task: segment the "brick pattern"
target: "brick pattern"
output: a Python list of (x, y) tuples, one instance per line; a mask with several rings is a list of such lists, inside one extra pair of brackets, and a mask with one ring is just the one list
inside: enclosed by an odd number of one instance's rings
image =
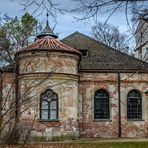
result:
[[(87, 137), (118, 137), (118, 126), (119, 122), (118, 113), (118, 91), (117, 74), (115, 73), (103, 73), (99, 74), (95, 73), (81, 73), (79, 91), (79, 103), (78, 108), (79, 114), (78, 112), (79, 117), (81, 133), (82, 136)], [(145, 93), (143, 91), (147, 89), (148, 79), (148, 75), (146, 74), (134, 74), (132, 77), (131, 74), (121, 74), (121, 113), (122, 127), (122, 131), (121, 136), (124, 137), (147, 137), (148, 135), (148, 111), (147, 107), (148, 103), (148, 99)], [(109, 121), (99, 120), (95, 121), (94, 118), (93, 109), (94, 101), (93, 103), (95, 91), (99, 89), (104, 89), (108, 91), (110, 98), (110, 119)], [(143, 120), (141, 121), (128, 121), (126, 117), (126, 108), (127, 94), (131, 89), (136, 89), (140, 91), (142, 95), (142, 108)]]
[(21, 62), (19, 62), (19, 73), (22, 74), (31, 73), (48, 72), (62, 73), (77, 74), (77, 71), (78, 59), (79, 61), (78, 56), (73, 55), (69, 54), (59, 53), (52, 52), (54, 53), (41, 52), (41, 50), (39, 55), (38, 52), (28, 53), (21, 54), (21, 56), (19, 56)]
[[(37, 65), (41, 60), (44, 66), (49, 64), (45, 61), (41, 54), (40, 60), (30, 57), (25, 59), (20, 56), (19, 64), (23, 67), (20, 67), (19, 76), (19, 96), (21, 109), (19, 110), (22, 111), (20, 123), (21, 130), (25, 133), (26, 131), (31, 129), (31, 134), (34, 136), (52, 136), (56, 136), (71, 135), (85, 137), (97, 137), (114, 138), (118, 137), (119, 132), (118, 128), (119, 124), (118, 112), (119, 114), (118, 99), (118, 86), (117, 73), (79, 73), (79, 78), (77, 71), (78, 58), (74, 56), (70, 55), (58, 55), (52, 54), (58, 60), (57, 64), (52, 56), (49, 58), (56, 69), (52, 69), (51, 73), (54, 72), (54, 74), (50, 74), (44, 73), (44, 69), (47, 72), (50, 68), (41, 69), (42, 74), (37, 70)], [(137, 74), (131, 75), (131, 73), (122, 73), (121, 76), (121, 128), (122, 126), (121, 135), (123, 137), (148, 137), (148, 97), (145, 93), (145, 90), (147, 90), (148, 82), (148, 74)], [(46, 121), (40, 121), (39, 117), (40, 111), (40, 94), (44, 91), (49, 88), (54, 90), (58, 94), (59, 100), (59, 121), (52, 122)], [(96, 90), (103, 89), (108, 91), (110, 99), (110, 120), (94, 120), (94, 95)], [(126, 115), (127, 110), (126, 106), (127, 96), (128, 92), (133, 89), (139, 90), (142, 96), (142, 121), (128, 121)], [(15, 75), (10, 73), (6, 73), (3, 76), (3, 97), (6, 97), (7, 93), (15, 79)], [(26, 60), (27, 63), (29, 59), (34, 68), (34, 73), (29, 73), (27, 67), (24, 62)], [(67, 67), (73, 69), (73, 71), (69, 69), (67, 73), (64, 68), (64, 64), (60, 68), (58, 63), (62, 63), (63, 61), (67, 63)], [(15, 99), (15, 95), (14, 86), (10, 93), (9, 98), (10, 100)], [(63, 68), (63, 73), (60, 73), (62, 68)]]
[[(77, 68), (79, 57), (75, 55), (71, 54), (51, 53), (49, 55), (45, 52), (38, 52), (34, 53), (22, 53), (19, 57), (19, 84), (20, 100), (22, 100), (23, 104), (21, 107), (21, 111), (23, 112), (21, 116), (21, 123), (22, 129), (30, 129), (32, 124), (32, 134), (38, 136), (52, 134), (52, 136), (73, 135), (79, 135), (79, 132), (77, 118), (77, 112), (78, 90), (78, 78)], [(47, 89), (51, 89), (58, 94), (58, 121), (50, 121), (40, 120), (40, 94)]]

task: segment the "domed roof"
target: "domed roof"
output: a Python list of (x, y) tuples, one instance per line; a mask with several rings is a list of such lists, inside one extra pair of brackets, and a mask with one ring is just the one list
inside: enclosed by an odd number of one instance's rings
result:
[(77, 50), (69, 46), (64, 44), (59, 40), (52, 37), (48, 35), (46, 36), (36, 40), (35, 42), (28, 46), (24, 48), (18, 50), (17, 53), (19, 52), (23, 52), (28, 51), (35, 50), (42, 51), (40, 50), (55, 51), (59, 51), (68, 52), (80, 54), (81, 53)]
[(48, 13), (47, 16), (47, 20), (45, 29), (38, 35), (37, 36), (35, 40), (35, 42), (28, 46), (24, 48), (18, 50), (17, 53), (22, 52), (34, 50), (42, 51), (40, 50), (54, 51), (58, 51), (69, 52), (79, 54), (81, 53), (77, 50), (69, 46), (64, 44), (59, 40), (58, 39), (57, 40), (58, 36), (54, 34), (49, 26), (48, 19)]

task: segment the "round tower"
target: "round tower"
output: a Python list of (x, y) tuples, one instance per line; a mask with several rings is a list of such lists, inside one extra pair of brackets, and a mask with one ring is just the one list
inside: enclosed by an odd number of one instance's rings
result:
[[(56, 137), (60, 138), (63, 137), (74, 137), (79, 136), (79, 132), (77, 121), (77, 112), (78, 90), (78, 78), (79, 80), (78, 71), (78, 65), (80, 58), (80, 53), (79, 51), (64, 44), (59, 40), (57, 36), (53, 33), (48, 24), (48, 19), (46, 26), (43, 32), (37, 36), (34, 43), (25, 48), (18, 50), (16, 54), (16, 59), (18, 67), (18, 98), (20, 106), (20, 120), (25, 132), (27, 130), (31, 130), (32, 137), (40, 136), (45, 138), (47, 141), (48, 137), (52, 138)], [(32, 127), (32, 129), (29, 128)]]

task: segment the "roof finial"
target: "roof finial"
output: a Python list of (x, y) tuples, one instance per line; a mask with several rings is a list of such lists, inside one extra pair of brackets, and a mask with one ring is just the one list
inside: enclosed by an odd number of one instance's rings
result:
[(47, 11), (46, 17), (47, 15), (46, 26), (49, 26), (48, 17), (49, 15)]
[(43, 31), (38, 35), (37, 35), (36, 39), (39, 39), (47, 36), (50, 37), (54, 38), (58, 38), (58, 36), (54, 34), (52, 30), (49, 25), (48, 18), (49, 15), (47, 11), (46, 15), (47, 19), (46, 21), (46, 25)]

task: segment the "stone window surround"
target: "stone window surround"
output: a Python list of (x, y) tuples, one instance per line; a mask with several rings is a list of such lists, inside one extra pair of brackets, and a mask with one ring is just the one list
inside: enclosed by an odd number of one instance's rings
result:
[[(59, 121), (58, 116), (58, 107), (59, 109), (58, 104), (58, 94), (56, 93), (51, 89), (49, 89), (45, 90), (45, 91), (41, 93), (40, 98), (40, 117), (38, 121), (51, 122), (55, 122)], [(42, 119), (42, 109), (43, 111), (42, 106), (42, 102), (43, 100), (47, 102), (48, 102), (48, 108), (45, 110), (48, 110), (48, 119)], [(49, 114), (50, 114), (51, 109), (50, 108), (50, 103), (54, 101), (56, 101), (56, 109), (54, 109), (56, 112), (56, 119), (49, 119), (51, 118)], [(42, 96), (46, 94), (44, 93), (48, 93), (46, 92), (50, 91), (57, 97), (55, 99), (47, 100), (42, 99)]]
[[(102, 121), (100, 122), (107, 121), (105, 122), (111, 121), (110, 118), (110, 99), (108, 91), (105, 89), (99, 89), (95, 91), (94, 97), (93, 101), (94, 99), (93, 105), (94, 103), (94, 110), (93, 108), (94, 114), (93, 112), (94, 116), (94, 121)], [(107, 110), (108, 115), (107, 116), (109, 117), (103, 118), (96, 118), (95, 115), (95, 97), (97, 92), (101, 91), (100, 92), (100, 94), (102, 90), (107, 96), (105, 97), (107, 100), (106, 99), (107, 103), (106, 101), (107, 105), (106, 103), (107, 107), (108, 112)], [(101, 98), (104, 96), (100, 96)], [(102, 101), (102, 103), (103, 103), (103, 102)]]
[[(142, 110), (143, 106), (143, 104), (142, 106), (143, 102), (142, 95), (140, 91), (136, 89), (131, 89), (133, 90), (128, 91), (127, 96), (127, 106), (126, 111), (127, 109), (127, 116), (126, 114), (127, 120), (128, 121), (144, 121), (143, 116), (143, 108)], [(128, 96), (130, 93), (130, 92), (134, 91), (136, 92), (141, 96), (139, 97), (140, 101), (140, 113), (141, 117), (140, 118), (136, 118), (130, 119), (128, 117)]]
[[(146, 121), (143, 119), (143, 101), (142, 101), (142, 95), (140, 91), (136, 89), (141, 94), (141, 115), (142, 115), (141, 119), (139, 118), (139, 119), (129, 119), (127, 118), (127, 114), (126, 114), (126, 118), (128, 122), (133, 122), (133, 121), (137, 121), (138, 122), (138, 121)], [(95, 119), (95, 117), (93, 116), (94, 117), (94, 119), (93, 119), (94, 122), (112, 122), (112, 119), (109, 117), (109, 119)], [(110, 104), (110, 98), (109, 98), (109, 104)], [(131, 90), (130, 91), (129, 90), (127, 94), (129, 93)], [(126, 111), (127, 111), (127, 107), (126, 107)], [(101, 89), (98, 89), (98, 90), (101, 90)], [(106, 89), (103, 89), (106, 90), (109, 93)], [(135, 89), (132, 89), (132, 90), (135, 90)], [(93, 102), (93, 105), (94, 105), (94, 102)], [(109, 110), (109, 113), (110, 113), (110, 110)], [(93, 100), (95, 99), (93, 98)], [(109, 105), (109, 106), (111, 106)], [(94, 109), (93, 110), (94, 111)], [(94, 113), (93, 114), (94, 115)], [(97, 90), (96, 90), (97, 91)], [(94, 108), (94, 107), (93, 107)], [(110, 108), (109, 108), (110, 109)], [(127, 113), (127, 112), (126, 112)]]

